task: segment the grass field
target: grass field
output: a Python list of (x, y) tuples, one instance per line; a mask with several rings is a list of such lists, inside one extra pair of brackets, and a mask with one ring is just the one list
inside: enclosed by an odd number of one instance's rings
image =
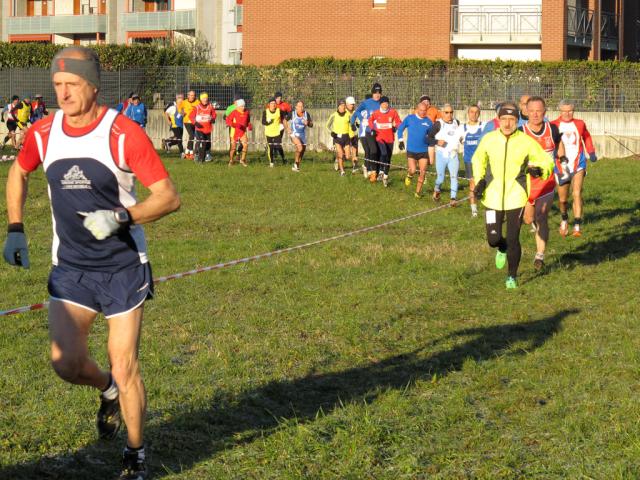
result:
[[(640, 204), (636, 188), (640, 164), (633, 159), (603, 160), (591, 166), (585, 189), (584, 237), (563, 239), (556, 233), (560, 215), (554, 210), (546, 273), (536, 274), (533, 269), (534, 242), (527, 226), (521, 232), (524, 248), (519, 290), (507, 292), (504, 287), (505, 272), (495, 270), (492, 251), (486, 244), (482, 219), (471, 219), (466, 202), (373, 232), (270, 259), (160, 284), (154, 301), (148, 303), (140, 355), (149, 398), (148, 438), (154, 479), (640, 479), (640, 339), (638, 289), (640, 285)], [(395, 171), (390, 189), (365, 183), (361, 176), (341, 178), (332, 171), (327, 154), (310, 155), (300, 174), (262, 164), (229, 169), (224, 163), (197, 165), (171, 157), (165, 160), (183, 199), (181, 211), (145, 228), (156, 277), (314, 240), (432, 208), (431, 199), (415, 200)], [(0, 479), (69, 479), (112, 478), (118, 469), (124, 434), (114, 443), (97, 442), (94, 426), (97, 392), (63, 383), (49, 367), (46, 312), (41, 311), (0, 319)], [(33, 268), (27, 271), (0, 266), (0, 310), (45, 300), (50, 258), (50, 213), (42, 171), (32, 178), (25, 222)], [(96, 323), (90, 348), (98, 360), (105, 363), (106, 323), (101, 317)], [(0, 164), (2, 198), (8, 165)]]

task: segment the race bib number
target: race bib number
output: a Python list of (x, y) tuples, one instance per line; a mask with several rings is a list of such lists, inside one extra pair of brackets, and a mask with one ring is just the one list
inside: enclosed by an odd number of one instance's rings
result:
[(486, 213), (486, 223), (490, 225), (496, 223), (496, 211), (494, 210), (487, 210)]

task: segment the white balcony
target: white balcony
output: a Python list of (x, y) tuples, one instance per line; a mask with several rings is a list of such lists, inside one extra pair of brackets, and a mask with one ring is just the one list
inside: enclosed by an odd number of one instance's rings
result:
[(174, 31), (189, 30), (195, 30), (196, 26), (196, 11), (192, 9), (190, 10), (162, 11), (158, 12), (122, 13), (120, 17), (120, 28), (126, 31), (141, 31), (164, 30)]
[(514, 6), (492, 5), (451, 6), (451, 43), (461, 45), (477, 44), (482, 45), (540, 45), (542, 41), (542, 30), (541, 26), (542, 10), (540, 5), (522, 5)]
[(82, 34), (105, 33), (107, 26), (107, 19), (106, 15), (50, 15), (48, 16), (12, 17), (6, 17), (6, 26), (8, 35), (59, 34)]

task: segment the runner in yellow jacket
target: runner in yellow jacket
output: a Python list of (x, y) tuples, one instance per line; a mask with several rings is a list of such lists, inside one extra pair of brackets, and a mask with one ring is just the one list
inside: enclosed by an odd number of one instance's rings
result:
[[(500, 127), (483, 137), (472, 159), (473, 176), (476, 186), (474, 193), (476, 199), (481, 199), (486, 209), (486, 226), (488, 242), (491, 247), (498, 249), (495, 262), (498, 269), (503, 269), (508, 260), (509, 268), (509, 275), (506, 281), (507, 290), (517, 288), (516, 278), (521, 255), (521, 248), (519, 236), (523, 212), (529, 196), (531, 177), (548, 178), (553, 172), (554, 165), (552, 159), (535, 140), (518, 130), (518, 107), (514, 104), (505, 102), (498, 112)], [(502, 225), (506, 218), (507, 228), (506, 240), (502, 233)]]

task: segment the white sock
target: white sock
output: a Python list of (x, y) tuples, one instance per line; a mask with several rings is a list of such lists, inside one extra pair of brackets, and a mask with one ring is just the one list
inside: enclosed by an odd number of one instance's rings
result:
[(107, 400), (113, 400), (117, 398), (118, 396), (118, 388), (115, 382), (111, 376), (110, 377), (110, 384), (108, 388), (101, 393), (102, 397)]
[(477, 213), (478, 211), (477, 205), (472, 203), (471, 208), (472, 213)]

